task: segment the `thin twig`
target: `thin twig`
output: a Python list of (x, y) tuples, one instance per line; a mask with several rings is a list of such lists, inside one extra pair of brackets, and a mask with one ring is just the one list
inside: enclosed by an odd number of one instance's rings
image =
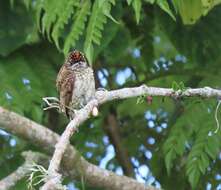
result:
[(45, 111), (51, 109), (58, 109), (59, 112), (61, 112), (61, 105), (65, 106), (66, 108), (74, 113), (75, 113), (75, 110), (68, 106), (61, 104), (61, 102), (57, 99), (59, 98), (53, 97), (43, 97), (42, 99), (47, 105), (48, 106), (42, 109)]
[(61, 108), (60, 110), (60, 105), (59, 100), (55, 97), (43, 97), (42, 100), (46, 103), (48, 107), (44, 108), (43, 109), (43, 110), (47, 110), (55, 108), (59, 110), (60, 112)]
[(221, 102), (221, 100), (219, 100), (217, 106), (216, 105), (215, 115), (215, 119), (217, 126), (216, 130), (213, 132), (216, 133), (219, 131), (220, 126), (218, 118), (218, 110), (220, 106)]

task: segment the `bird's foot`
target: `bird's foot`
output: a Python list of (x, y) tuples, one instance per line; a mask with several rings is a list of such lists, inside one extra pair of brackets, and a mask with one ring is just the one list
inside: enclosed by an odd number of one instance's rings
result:
[(97, 88), (95, 94), (95, 98), (101, 98), (109, 91), (107, 89), (103, 88)]
[(66, 107), (68, 111), (67, 110), (66, 114), (68, 117), (70, 121), (74, 119), (75, 115), (77, 114), (77, 110), (72, 108), (68, 106), (64, 106)]
[(85, 104), (81, 102), (79, 105), (79, 107), (80, 109), (84, 107), (85, 105)]
[[(71, 122), (77, 114), (78, 110), (74, 109), (70, 109), (69, 107), (69, 121)], [(79, 132), (78, 126), (77, 128), (75, 125), (75, 131), (78, 132)]]
[(43, 108), (43, 110), (47, 110), (55, 108), (56, 109), (58, 109), (59, 113), (61, 111), (60, 102), (58, 98), (54, 97), (46, 97), (42, 98), (45, 103), (46, 103), (46, 107)]
[(109, 91), (107, 89), (100, 87), (96, 89), (98, 90), (96, 91)]

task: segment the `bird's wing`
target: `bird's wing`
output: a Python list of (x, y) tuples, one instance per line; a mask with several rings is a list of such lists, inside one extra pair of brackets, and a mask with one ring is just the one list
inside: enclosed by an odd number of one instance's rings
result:
[(60, 96), (61, 100), (63, 97), (64, 99), (63, 103), (67, 106), (68, 106), (71, 100), (73, 90), (74, 86), (74, 75), (72, 74), (68, 74), (70, 75), (67, 75), (63, 82), (62, 81), (60, 92)]
[(57, 73), (56, 86), (58, 91), (60, 91), (62, 82), (63, 82), (64, 78), (68, 73), (68, 71), (65, 64), (60, 68), (58, 75)]
[(68, 107), (70, 103), (72, 98), (72, 93), (73, 93), (75, 77), (73, 72), (69, 70), (65, 69), (67, 68), (62, 67), (59, 72), (57, 77), (56, 84), (58, 90), (60, 95), (60, 101), (61, 111), (66, 113), (68, 117), (68, 112), (67, 105)]
[(75, 78), (73, 74), (73, 73), (69, 75), (64, 79), (64, 80), (61, 86), (60, 93), (60, 105), (63, 113), (64, 111), (69, 118), (69, 109), (66, 107), (69, 107), (72, 100), (72, 95), (74, 87), (74, 82)]

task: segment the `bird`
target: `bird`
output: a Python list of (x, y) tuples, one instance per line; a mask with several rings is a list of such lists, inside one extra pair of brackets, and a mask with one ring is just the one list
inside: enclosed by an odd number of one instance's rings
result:
[(87, 104), (90, 100), (94, 98), (95, 94), (95, 82), (93, 69), (92, 69), (83, 53), (77, 50), (72, 50), (68, 55), (64, 63), (60, 69), (57, 76), (56, 82), (56, 86), (59, 93), (59, 101), (61, 112), (65, 113), (69, 119), (73, 119), (74, 115), (74, 110), (76, 110), (80, 109)]

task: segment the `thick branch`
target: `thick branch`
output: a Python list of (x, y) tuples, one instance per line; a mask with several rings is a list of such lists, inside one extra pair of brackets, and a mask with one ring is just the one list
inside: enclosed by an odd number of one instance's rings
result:
[(105, 122), (108, 124), (103, 126), (103, 127), (115, 149), (116, 153), (116, 157), (119, 163), (122, 167), (125, 175), (132, 177), (134, 176), (134, 171), (133, 166), (130, 160), (127, 149), (124, 146), (122, 142), (122, 137), (121, 139), (119, 127), (117, 121), (116, 115), (112, 114), (114, 113), (109, 113), (107, 117), (107, 121)]
[(172, 97), (178, 98), (179, 97), (201, 97), (208, 98), (217, 97), (221, 97), (221, 90), (215, 89), (209, 88), (211, 87), (197, 88), (193, 89), (189, 88), (184, 91), (179, 90), (177, 91), (173, 91), (175, 90), (169, 88), (165, 88), (149, 87), (145, 85), (143, 85), (139, 87), (129, 88), (125, 88), (117, 90), (107, 91), (101, 91), (97, 92), (97, 97), (99, 104), (103, 104), (105, 102), (117, 99), (123, 99), (140, 96), (143, 95), (155, 96)]
[[(143, 85), (139, 87), (130, 88), (126, 88), (118, 90), (108, 91), (98, 91), (96, 95), (95, 99), (90, 102), (82, 109), (76, 115), (74, 119), (69, 123), (57, 145), (51, 161), (48, 170), (51, 176), (48, 181), (42, 188), (42, 190), (49, 190), (49, 185), (47, 184), (51, 184), (50, 187), (51, 188), (53, 184), (57, 184), (52, 180), (57, 181), (60, 179), (60, 174), (57, 173), (59, 169), (60, 162), (69, 142), (69, 139), (75, 130), (77, 126), (87, 119), (90, 113), (97, 103), (101, 104), (107, 101), (117, 99), (121, 99), (143, 95), (145, 94), (153, 96), (168, 96), (172, 97), (193, 96), (200, 96), (207, 97), (216, 96), (221, 94), (219, 90), (212, 89), (208, 87), (199, 89), (188, 89), (184, 91), (175, 91), (172, 89), (149, 87), (145, 86), (147, 85)], [(57, 186), (52, 187), (55, 189)]]
[[(81, 179), (82, 174), (86, 182), (92, 186), (98, 187), (103, 189), (122, 190), (127, 190), (131, 189), (136, 190), (156, 190), (156, 188), (139, 183), (135, 180), (124, 176), (119, 176), (114, 173), (100, 168), (86, 161), (78, 152), (73, 146), (69, 145), (64, 155), (62, 165), (65, 172), (70, 178), (75, 179)], [(47, 152), (51, 154), (53, 153), (55, 147), (54, 146), (58, 141), (60, 136), (47, 128), (13, 112), (11, 112), (1, 107), (0, 108), (0, 125), (3, 129), (23, 138), (36, 145), (40, 147)]]
[[(171, 96), (169, 97), (197, 96), (208, 97), (221, 96), (221, 91), (213, 89), (208, 87), (195, 89), (188, 89), (184, 91), (178, 90), (180, 91), (175, 91), (172, 89), (150, 87), (143, 85), (139, 87), (130, 88), (126, 88), (118, 90), (108, 91), (97, 91), (95, 99), (90, 102), (76, 114), (75, 118), (69, 123), (57, 145), (56, 144), (56, 149), (49, 166), (49, 172), (52, 177), (48, 181), (42, 188), (42, 190), (49, 190), (49, 186), (47, 183), (51, 184), (50, 187), (52, 187), (52, 184), (57, 184), (53, 180), (53, 176), (56, 181), (60, 179), (60, 175), (57, 173), (59, 168), (60, 163), (63, 155), (68, 145), (69, 139), (75, 130), (77, 126), (87, 119), (89, 115), (93, 108), (97, 104), (101, 104), (107, 101), (110, 101), (116, 99), (123, 99), (132, 97), (136, 97), (144, 94), (154, 96)], [(56, 189), (55, 185), (53, 188)]]
[[(74, 119), (68, 125), (65, 131), (56, 146), (56, 149), (49, 167), (49, 170), (52, 171), (51, 175), (58, 177), (57, 172), (59, 168), (60, 162), (64, 153), (67, 148), (69, 143), (69, 139), (78, 126), (87, 119), (94, 106), (98, 103), (98, 104), (102, 104), (109, 101), (116, 99), (123, 99), (142, 95), (159, 96), (178, 97), (182, 97), (186, 96), (189, 97), (193, 96), (208, 97), (221, 97), (221, 91), (207, 87), (203, 88), (193, 89), (188, 89), (184, 91), (176, 91), (176, 92), (172, 89), (149, 87), (143, 85), (139, 87), (130, 88), (126, 88), (118, 90), (108, 91), (100, 91), (96, 93), (96, 98), (87, 104), (84, 108), (79, 111)], [(107, 176), (107, 170), (101, 171), (95, 166), (91, 165), (87, 165), (90, 164), (81, 157), (79, 158), (76, 151), (72, 148), (75, 155), (73, 158), (75, 161), (76, 159), (81, 160), (81, 171), (84, 167), (84, 175), (87, 176), (88, 168), (87, 166), (91, 166), (90, 167), (94, 173), (94, 166), (96, 169), (96, 174), (102, 174), (99, 177), (103, 179), (105, 175), (105, 179), (110, 178), (114, 174), (109, 172)], [(117, 184), (112, 184), (108, 179), (109, 183), (105, 185), (107, 188), (110, 184), (114, 185), (110, 189), (125, 189), (120, 186), (119, 188), (119, 181), (115, 177), (115, 173), (114, 175), (115, 180), (117, 180)], [(137, 183), (132, 185), (129, 181), (126, 183), (130, 184), (127, 189), (137, 189)], [(46, 141), (48, 142), (55, 136), (52, 132), (52, 137), (46, 136)], [(88, 182), (92, 179), (97, 180), (93, 179), (93, 174), (88, 176)], [(120, 179), (125, 181), (128, 180), (125, 176)], [(145, 187), (143, 186), (138, 189), (145, 189)], [(13, 122), (8, 124), (10, 127)], [(36, 137), (36, 134), (30, 134), (32, 135)], [(58, 140), (58, 136), (56, 136), (56, 141)], [(103, 180), (101, 183), (105, 184)], [(121, 177), (116, 177), (119, 179)], [(2, 112), (0, 109), (0, 113)], [(18, 124), (19, 123), (13, 123)], [(133, 183), (131, 179), (132, 184)]]
[(93, 108), (94, 107), (97, 105), (97, 101), (96, 100), (92, 100), (94, 101), (89, 102), (85, 107), (77, 112), (75, 117), (74, 118), (67, 126), (60, 139), (56, 145), (55, 147), (55, 151), (52, 158), (50, 162), (49, 169), (48, 167), (49, 178), (47, 182), (41, 189), (43, 190), (47, 190), (51, 189), (51, 190), (58, 188), (57, 189), (62, 189), (60, 187), (62, 185), (59, 185), (59, 188), (56, 187), (58, 186), (56, 184), (60, 181), (61, 175), (58, 173), (61, 160), (66, 149), (69, 144), (69, 140), (72, 135), (77, 129), (77, 127), (89, 117), (89, 115)]

